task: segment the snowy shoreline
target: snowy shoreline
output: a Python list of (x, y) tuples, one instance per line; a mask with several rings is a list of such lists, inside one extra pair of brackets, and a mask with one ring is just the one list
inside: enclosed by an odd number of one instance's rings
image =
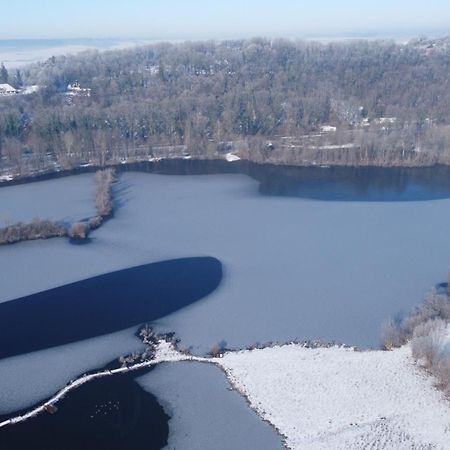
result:
[(147, 367), (151, 367), (163, 362), (181, 361), (186, 360), (203, 362), (204, 358), (199, 358), (182, 354), (175, 350), (171, 344), (164, 340), (160, 340), (155, 351), (155, 358), (151, 360), (131, 365), (109, 370), (104, 370), (87, 375), (86, 374), (72, 381), (48, 400), (24, 414), (21, 414), (0, 422), (0, 428), (25, 421), (45, 412), (52, 408), (70, 392), (87, 383), (96, 379), (125, 373), (142, 369)]
[(329, 449), (390, 448), (449, 448), (450, 428), (450, 405), (442, 392), (434, 386), (434, 379), (414, 362), (408, 345), (392, 351), (370, 351), (358, 352), (351, 349), (339, 347), (310, 349), (294, 344), (257, 350), (228, 353), (221, 359), (220, 366), (226, 371), (229, 381), (247, 400), (254, 411), (263, 419), (269, 422), (283, 436), (286, 447), (290, 449)]
[(392, 351), (357, 351), (351, 348), (335, 347), (308, 348), (300, 344), (290, 344), (260, 349), (229, 352), (214, 358), (198, 357), (180, 352), (169, 342), (159, 340), (154, 359), (118, 369), (106, 370), (78, 378), (40, 406), (26, 413), (0, 423), (1, 427), (25, 421), (47, 411), (72, 390), (94, 379), (137, 370), (166, 362), (190, 361), (213, 364), (223, 370), (232, 388), (238, 392), (246, 399), (249, 406), (261, 419), (269, 423), (281, 437), (287, 449), (355, 449), (370, 445), (376, 448), (449, 448), (450, 430), (450, 405), (443, 393), (434, 385), (435, 379), (413, 361), (409, 344)]

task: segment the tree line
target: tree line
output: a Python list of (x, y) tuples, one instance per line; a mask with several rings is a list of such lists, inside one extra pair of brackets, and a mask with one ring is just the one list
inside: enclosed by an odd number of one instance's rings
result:
[[(0, 102), (0, 168), (13, 168), (18, 172), (47, 169), (51, 166), (69, 168), (89, 161), (101, 165), (125, 160), (188, 154), (194, 157), (213, 158), (231, 150), (250, 160), (294, 164), (325, 163), (349, 165), (424, 165), (450, 162), (450, 40), (441, 40), (436, 48), (417, 40), (404, 45), (386, 41), (362, 41), (328, 44), (298, 41), (252, 39), (239, 41), (167, 43), (107, 52), (88, 52), (73, 56), (54, 57), (11, 74), (2, 74), (13, 84), (40, 85), (38, 93), (2, 98)], [(67, 86), (75, 83), (92, 91), (90, 96), (79, 93), (68, 95)], [(323, 132), (323, 125), (335, 127), (334, 131)]]

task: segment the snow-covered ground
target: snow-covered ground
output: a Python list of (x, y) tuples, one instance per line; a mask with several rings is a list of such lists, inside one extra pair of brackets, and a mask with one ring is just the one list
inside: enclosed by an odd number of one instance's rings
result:
[(286, 346), (226, 354), (219, 362), (225, 369), (232, 384), (247, 397), (252, 408), (262, 417), (274, 425), (285, 438), (289, 449), (413, 449), (450, 449), (450, 403), (434, 385), (434, 379), (414, 363), (408, 346), (389, 352), (375, 351), (359, 352), (349, 349), (335, 347), (331, 348), (308, 349), (298, 345)]
[[(213, 363), (223, 369), (234, 388), (247, 399), (251, 408), (283, 436), (286, 447), (292, 449), (445, 449), (450, 448), (450, 403), (434, 385), (435, 379), (415, 364), (408, 345), (390, 352), (376, 351), (359, 352), (352, 349), (339, 347), (311, 349), (295, 344), (250, 351), (231, 352), (220, 358), (207, 358), (191, 356), (176, 351), (169, 342), (160, 341), (154, 360), (111, 371), (117, 373), (163, 362), (154, 371), (138, 378), (139, 385), (156, 395), (172, 418), (168, 449), (195, 448), (222, 450), (230, 448), (280, 449), (279, 436), (251, 415), (240, 397), (227, 389)], [(71, 390), (91, 379), (111, 375), (109, 370), (78, 379), (60, 391), (45, 404), (53, 404)], [(46, 405), (41, 405), (26, 414), (1, 423), (0, 428), (43, 412)]]

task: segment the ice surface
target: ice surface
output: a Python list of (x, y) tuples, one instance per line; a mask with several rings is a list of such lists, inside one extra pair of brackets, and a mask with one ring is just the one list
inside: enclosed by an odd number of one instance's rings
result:
[(169, 424), (169, 441), (166, 450), (188, 450), (193, 449), (226, 450), (230, 449), (241, 450), (271, 450), (282, 449), (281, 438), (268, 424), (260, 421), (257, 415), (249, 409), (243, 397), (236, 392), (228, 392), (229, 385), (223, 373), (214, 366), (200, 363), (180, 362), (160, 365), (153, 371), (137, 380), (141, 386), (155, 395), (166, 411), (171, 417)]
[(71, 222), (95, 215), (95, 183), (93, 174), (85, 174), (81, 175), (68, 177), (63, 180), (57, 179), (36, 182), (29, 184), (14, 185), (0, 188), (0, 227), (17, 222), (31, 222), (34, 218), (49, 219), (66, 222)]
[[(93, 234), (93, 242), (83, 246), (72, 246), (65, 240), (26, 243), (0, 248), (0, 300), (5, 300), (110, 271), (159, 260), (192, 256), (214, 256), (224, 265), (224, 278), (219, 289), (207, 298), (159, 322), (160, 329), (178, 332), (185, 345), (203, 351), (218, 341), (225, 340), (229, 346), (240, 347), (258, 341), (318, 338), (362, 346), (377, 346), (380, 324), (385, 318), (410, 309), (436, 283), (445, 280), (450, 261), (450, 200), (399, 203), (325, 202), (295, 198), (263, 197), (258, 194), (256, 182), (244, 176), (234, 175), (190, 176), (166, 176), (137, 173), (128, 173), (121, 176), (121, 205), (114, 218)], [(69, 179), (58, 180), (62, 188)]]

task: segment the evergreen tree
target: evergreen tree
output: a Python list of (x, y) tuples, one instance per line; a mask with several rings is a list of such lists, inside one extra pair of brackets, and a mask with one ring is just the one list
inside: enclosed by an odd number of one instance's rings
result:
[(15, 73), (14, 78), (15, 87), (18, 88), (22, 87), (23, 85), (23, 80), (22, 75), (19, 69), (17, 69)]
[(0, 83), (8, 83), (8, 72), (3, 62), (0, 67)]

